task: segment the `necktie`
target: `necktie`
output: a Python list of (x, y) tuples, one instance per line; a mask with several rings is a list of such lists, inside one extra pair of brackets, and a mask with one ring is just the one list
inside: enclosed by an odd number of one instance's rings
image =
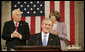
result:
[(47, 46), (46, 41), (46, 35), (44, 35), (43, 44), (43, 46)]
[(17, 29), (17, 21), (16, 23), (16, 31)]

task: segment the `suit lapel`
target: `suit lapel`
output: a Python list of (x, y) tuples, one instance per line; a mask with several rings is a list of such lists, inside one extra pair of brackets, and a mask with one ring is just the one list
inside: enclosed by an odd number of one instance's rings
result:
[[(10, 29), (11, 28), (11, 31), (14, 31), (15, 30), (15, 25), (12, 19), (10, 26), (11, 25)], [(11, 27), (12, 27), (12, 28)]]
[(53, 39), (51, 35), (52, 34), (49, 34), (48, 43), (47, 45), (51, 45), (52, 42), (53, 44)]
[(18, 27), (17, 26), (18, 30), (23, 29), (21, 28), (22, 26), (22, 22), (20, 20)]
[[(11, 22), (13, 30), (17, 29), (16, 28), (15, 23), (14, 25), (13, 19)], [(22, 27), (22, 24), (20, 20), (18, 27), (17, 26), (18, 30), (21, 25)]]
[(21, 25), (21, 22), (20, 20), (18, 27), (18, 29)]

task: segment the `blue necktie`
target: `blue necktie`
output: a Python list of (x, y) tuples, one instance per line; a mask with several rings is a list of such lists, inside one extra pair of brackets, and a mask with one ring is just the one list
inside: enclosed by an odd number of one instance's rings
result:
[(43, 46), (47, 46), (46, 41), (46, 35), (44, 35), (43, 44)]

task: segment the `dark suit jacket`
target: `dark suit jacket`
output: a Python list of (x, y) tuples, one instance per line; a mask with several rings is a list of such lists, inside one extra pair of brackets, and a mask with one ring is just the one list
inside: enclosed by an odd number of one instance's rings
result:
[[(33, 46), (42, 46), (43, 44), (42, 45), (42, 40), (41, 33), (37, 33), (37, 34), (31, 36), (28, 42), (28, 45)], [(49, 36), (48, 42), (47, 46), (60, 46), (60, 41), (59, 37), (50, 33)]]
[(9, 46), (13, 46), (22, 45), (26, 45), (26, 40), (29, 39), (30, 36), (29, 27), (28, 23), (24, 22), (25, 21), (20, 21), (18, 27), (17, 26), (17, 31), (22, 35), (22, 39), (16, 38), (11, 38), (11, 34), (15, 31), (15, 26), (13, 20), (7, 22), (5, 22), (2, 34), (2, 37), (5, 41), (6, 39), (6, 45)]

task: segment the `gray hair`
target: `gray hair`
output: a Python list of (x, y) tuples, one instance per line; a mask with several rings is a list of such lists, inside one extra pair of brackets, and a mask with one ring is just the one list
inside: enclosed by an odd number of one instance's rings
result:
[(21, 11), (19, 9), (15, 9), (12, 11), (12, 14), (13, 16), (16, 10)]
[[(46, 20), (53, 22), (48, 18), (44, 18), (42, 22), (42, 26)], [(53, 23), (52, 24), (53, 26)]]

